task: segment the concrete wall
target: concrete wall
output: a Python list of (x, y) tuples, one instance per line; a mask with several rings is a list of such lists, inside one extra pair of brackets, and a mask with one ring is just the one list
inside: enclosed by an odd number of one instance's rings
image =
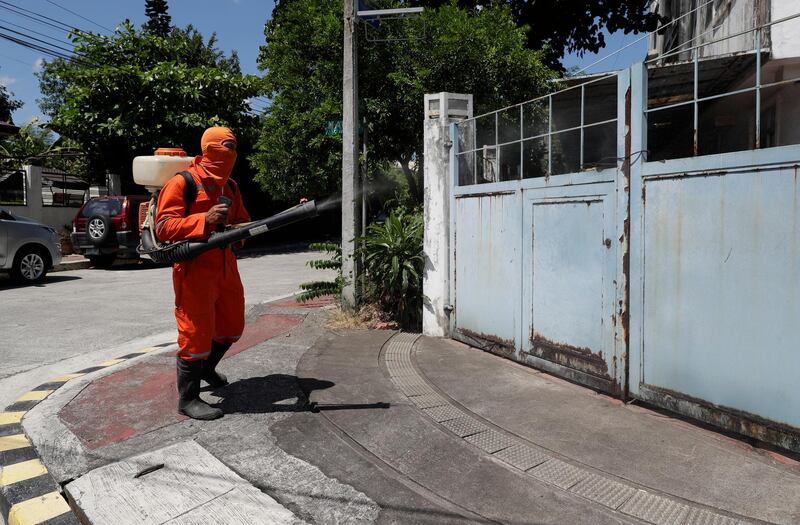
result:
[[(771, 28), (772, 57), (775, 59), (781, 59), (795, 57), (800, 57), (800, 18), (793, 19), (776, 25)], [(771, 5), (771, 20), (777, 20), (797, 14), (800, 10), (800, 4), (795, 0), (772, 0)]]
[[(800, 6), (796, 0), (725, 0), (721, 2), (714, 2), (682, 18), (667, 29), (666, 34), (652, 34), (649, 39), (649, 54), (658, 55), (668, 51), (677, 44), (686, 42), (696, 37), (695, 45), (708, 42), (754, 28), (761, 17), (765, 22), (776, 21), (797, 14)], [(771, 49), (771, 59), (782, 59), (800, 56), (800, 17), (768, 27), (762, 41), (762, 47)], [(701, 48), (700, 57), (711, 57), (755, 50), (755, 37), (751, 33), (733, 37)], [(651, 3), (653, 9), (674, 19), (688, 13), (698, 5), (702, 5), (706, 0), (659, 0)], [(667, 59), (672, 62), (691, 59), (691, 54), (686, 52)]]
[(79, 208), (74, 207), (44, 206), (42, 196), (42, 168), (37, 166), (24, 166), (26, 177), (26, 206), (3, 206), (12, 213), (33, 219), (54, 228), (59, 232), (64, 231), (65, 226), (71, 229), (71, 222)]

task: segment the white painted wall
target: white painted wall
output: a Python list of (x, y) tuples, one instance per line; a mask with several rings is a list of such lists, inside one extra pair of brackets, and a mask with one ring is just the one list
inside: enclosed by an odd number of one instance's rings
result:
[[(794, 18), (794, 19), (774, 25), (771, 30), (772, 46), (772, 59), (778, 59), (796, 57), (800, 57), (800, 18)], [(771, 7), (771, 20), (777, 20), (797, 14), (800, 10), (800, 2), (797, 0), (772, 0)]]
[(448, 93), (439, 93), (425, 96), (424, 145), (424, 245), (425, 263), (423, 289), (425, 297), (423, 313), (423, 334), (431, 336), (444, 336), (449, 332), (449, 317), (445, 307), (449, 304), (450, 210), (450, 144), (449, 127), (452, 122), (472, 117), (472, 95), (467, 95)]
[[(796, 0), (726, 0), (722, 2), (714, 2), (698, 10), (698, 16), (690, 15), (683, 18), (676, 23), (679, 42), (685, 42), (700, 34), (695, 44), (713, 41), (753, 28), (756, 24), (757, 14), (760, 8), (765, 13), (767, 21), (776, 21), (797, 14), (800, 10), (800, 2)], [(800, 17), (770, 27), (772, 59), (800, 57)], [(722, 56), (727, 54), (755, 50), (753, 32), (729, 38), (702, 48), (700, 57)], [(705, 0), (654, 0), (651, 4), (651, 9), (674, 18), (688, 13), (692, 7), (705, 4)], [(649, 55), (656, 55), (665, 52), (665, 36), (654, 34), (649, 37)], [(691, 58), (688, 52), (680, 55), (680, 60), (687, 60)], [(766, 38), (761, 44), (767, 45)]]
[(37, 166), (24, 166), (26, 177), (26, 206), (3, 206), (3, 208), (14, 214), (26, 217), (35, 220), (52, 227), (60, 232), (67, 226), (71, 227), (71, 222), (79, 208), (71, 207), (64, 207), (44, 206), (42, 196), (42, 168)]

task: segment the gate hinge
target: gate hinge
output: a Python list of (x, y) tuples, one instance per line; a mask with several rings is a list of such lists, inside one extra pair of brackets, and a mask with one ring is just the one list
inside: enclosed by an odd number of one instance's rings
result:
[(450, 304), (446, 304), (448, 305), (444, 305), (443, 310), (448, 314), (452, 313), (453, 309), (454, 311), (454, 306)]
[(443, 142), (443, 144), (444, 146), (449, 149), (450, 148), (453, 146), (453, 142), (451, 140), (447, 140)]

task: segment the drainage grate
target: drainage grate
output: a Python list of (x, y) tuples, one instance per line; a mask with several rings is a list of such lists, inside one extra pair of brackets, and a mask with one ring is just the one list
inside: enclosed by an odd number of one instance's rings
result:
[(620, 510), (625, 513), (630, 515), (658, 525), (681, 525), (685, 523), (685, 518), (689, 510), (688, 506), (670, 499), (641, 490), (637, 490), (635, 494), (622, 506)]
[(425, 395), (421, 396), (410, 398), (415, 405), (421, 409), (425, 409), (442, 406), (446, 406), (447, 402), (444, 398), (438, 395)]
[(564, 489), (568, 489), (587, 477), (589, 472), (557, 459), (549, 459), (548, 461), (528, 471), (532, 475), (538, 479), (552, 484)]
[(548, 460), (548, 456), (536, 449), (524, 444), (518, 443), (509, 447), (494, 454), (495, 457), (516, 468), (524, 471), (541, 464)]
[(489, 429), (484, 424), (468, 416), (464, 415), (460, 417), (441, 422), (441, 424), (456, 434), (460, 437), (466, 437)]
[(431, 408), (424, 410), (425, 413), (436, 421), (441, 423), (445, 421), (454, 419), (465, 416), (464, 413), (456, 408), (449, 405), (444, 405)]
[(583, 497), (596, 502), (613, 509), (617, 509), (624, 503), (632, 497), (636, 490), (632, 487), (598, 475), (591, 474), (572, 488), (571, 491)]
[(415, 341), (419, 335), (400, 333), (393, 337), (387, 345), (384, 357), (389, 374), (396, 386), (419, 408), (430, 417), (468, 442), (491, 454), (511, 467), (527, 472), (537, 479), (551, 484), (607, 507), (658, 525), (684, 524), (689, 525), (731, 525), (745, 523), (702, 507), (688, 505), (595, 473), (590, 470), (567, 463), (542, 450), (523, 441), (490, 428), (465, 410), (457, 407), (435, 391), (417, 371), (412, 362)]
[(492, 429), (466, 437), (465, 440), (491, 454), (508, 447), (514, 444), (514, 440)]

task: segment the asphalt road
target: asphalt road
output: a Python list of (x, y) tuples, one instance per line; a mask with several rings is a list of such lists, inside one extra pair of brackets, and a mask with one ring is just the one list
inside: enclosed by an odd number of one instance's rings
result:
[[(86, 367), (135, 349), (127, 349), (125, 344), (134, 341), (141, 347), (142, 338), (152, 337), (153, 341), (174, 340), (173, 294), (170, 268), (135, 263), (106, 270), (91, 269), (52, 273), (42, 285), (19, 287), (13, 285), (6, 276), (0, 275), (0, 410), (31, 388), (46, 381), (51, 377)], [(250, 305), (271, 300), (297, 291), (299, 283), (331, 277), (324, 272), (307, 267), (306, 262), (319, 256), (311, 251), (254, 256), (240, 259), (239, 266), (245, 289), (246, 301)]]

